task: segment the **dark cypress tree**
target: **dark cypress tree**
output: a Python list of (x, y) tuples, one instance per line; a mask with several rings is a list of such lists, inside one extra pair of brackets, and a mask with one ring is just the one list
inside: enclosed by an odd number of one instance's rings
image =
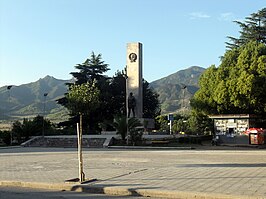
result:
[[(99, 108), (95, 111), (91, 113), (87, 117), (91, 118), (88, 120), (84, 117), (84, 123), (85, 131), (89, 131), (97, 129), (98, 125), (98, 121), (100, 121), (104, 116), (108, 115), (108, 102), (110, 94), (109, 93), (109, 78), (103, 74), (109, 70), (108, 65), (103, 62), (101, 54), (96, 55), (93, 51), (90, 56), (83, 64), (78, 64), (74, 67), (79, 71), (69, 73), (72, 75), (75, 82), (66, 84), (70, 87), (70, 85), (75, 84), (81, 85), (81, 84), (89, 82), (96, 80), (96, 85), (100, 92), (100, 104)], [(72, 114), (69, 121), (62, 124), (62, 125), (73, 126), (78, 121), (78, 117)], [(67, 102), (66, 96), (56, 101), (63, 106), (66, 106)], [(86, 123), (87, 120), (90, 123)]]
[(159, 99), (159, 94), (158, 94), (150, 87), (148, 82), (147, 81), (143, 79), (143, 117), (146, 118), (155, 118), (160, 115), (161, 110), (160, 107)]
[(100, 81), (103, 79), (106, 79), (106, 76), (102, 75), (109, 70), (108, 65), (109, 64), (105, 64), (103, 60), (102, 62), (102, 58), (101, 54), (95, 55), (93, 51), (90, 58), (86, 59), (86, 60), (84, 63), (75, 65), (77, 66), (74, 67), (80, 71), (76, 72), (72, 72), (69, 74), (73, 75), (73, 77), (75, 80), (75, 84), (80, 84), (95, 80)]

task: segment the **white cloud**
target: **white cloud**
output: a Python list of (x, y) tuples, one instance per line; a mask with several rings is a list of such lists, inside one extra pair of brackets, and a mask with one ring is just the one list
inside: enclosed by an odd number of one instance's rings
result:
[(189, 14), (190, 18), (190, 19), (205, 18), (210, 18), (210, 16), (204, 13), (200, 12), (194, 12)]
[(233, 21), (235, 17), (233, 13), (227, 12), (228, 13), (224, 13), (220, 14), (219, 19), (219, 20), (226, 21)]

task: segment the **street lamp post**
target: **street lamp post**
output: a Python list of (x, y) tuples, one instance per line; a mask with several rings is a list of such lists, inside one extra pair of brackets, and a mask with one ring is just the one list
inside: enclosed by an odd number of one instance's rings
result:
[(45, 114), (46, 102), (46, 98), (48, 94), (49, 93), (44, 93), (43, 98), (44, 96), (43, 101), (43, 115), (42, 130), (42, 136), (44, 139), (45, 131)]
[(185, 114), (185, 89), (188, 87), (185, 85), (182, 86), (183, 92), (183, 99), (182, 103), (183, 109), (183, 114)]

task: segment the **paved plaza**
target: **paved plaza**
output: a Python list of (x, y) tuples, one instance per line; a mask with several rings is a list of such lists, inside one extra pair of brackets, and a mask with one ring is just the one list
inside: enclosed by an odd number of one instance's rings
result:
[(242, 150), (235, 148), (224, 150), (208, 150), (204, 149), (184, 150), (147, 150), (143, 149), (139, 150), (127, 149), (84, 149), (84, 170), (87, 178), (91, 179), (95, 178), (98, 180), (87, 184), (74, 184), (64, 183), (65, 180), (76, 178), (78, 177), (78, 161), (77, 150), (72, 148), (12, 148), (0, 149), (0, 185), (24, 186), (40, 188), (49, 188), (114, 194), (125, 195), (139, 195), (156, 197), (175, 198), (266, 198), (266, 149), (246, 149)]

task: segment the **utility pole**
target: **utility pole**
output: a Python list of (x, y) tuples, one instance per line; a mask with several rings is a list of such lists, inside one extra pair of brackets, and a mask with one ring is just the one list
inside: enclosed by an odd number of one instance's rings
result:
[[(12, 87), (12, 85), (8, 85), (10, 86), (7, 86), (8, 94), (8, 99), (9, 105), (12, 105), (11, 104), (11, 100), (10, 91)], [(10, 132), (10, 145), (12, 145), (13, 141), (12, 129)], [(11, 106), (10, 106), (9, 111), (8, 111), (11, 118)]]

